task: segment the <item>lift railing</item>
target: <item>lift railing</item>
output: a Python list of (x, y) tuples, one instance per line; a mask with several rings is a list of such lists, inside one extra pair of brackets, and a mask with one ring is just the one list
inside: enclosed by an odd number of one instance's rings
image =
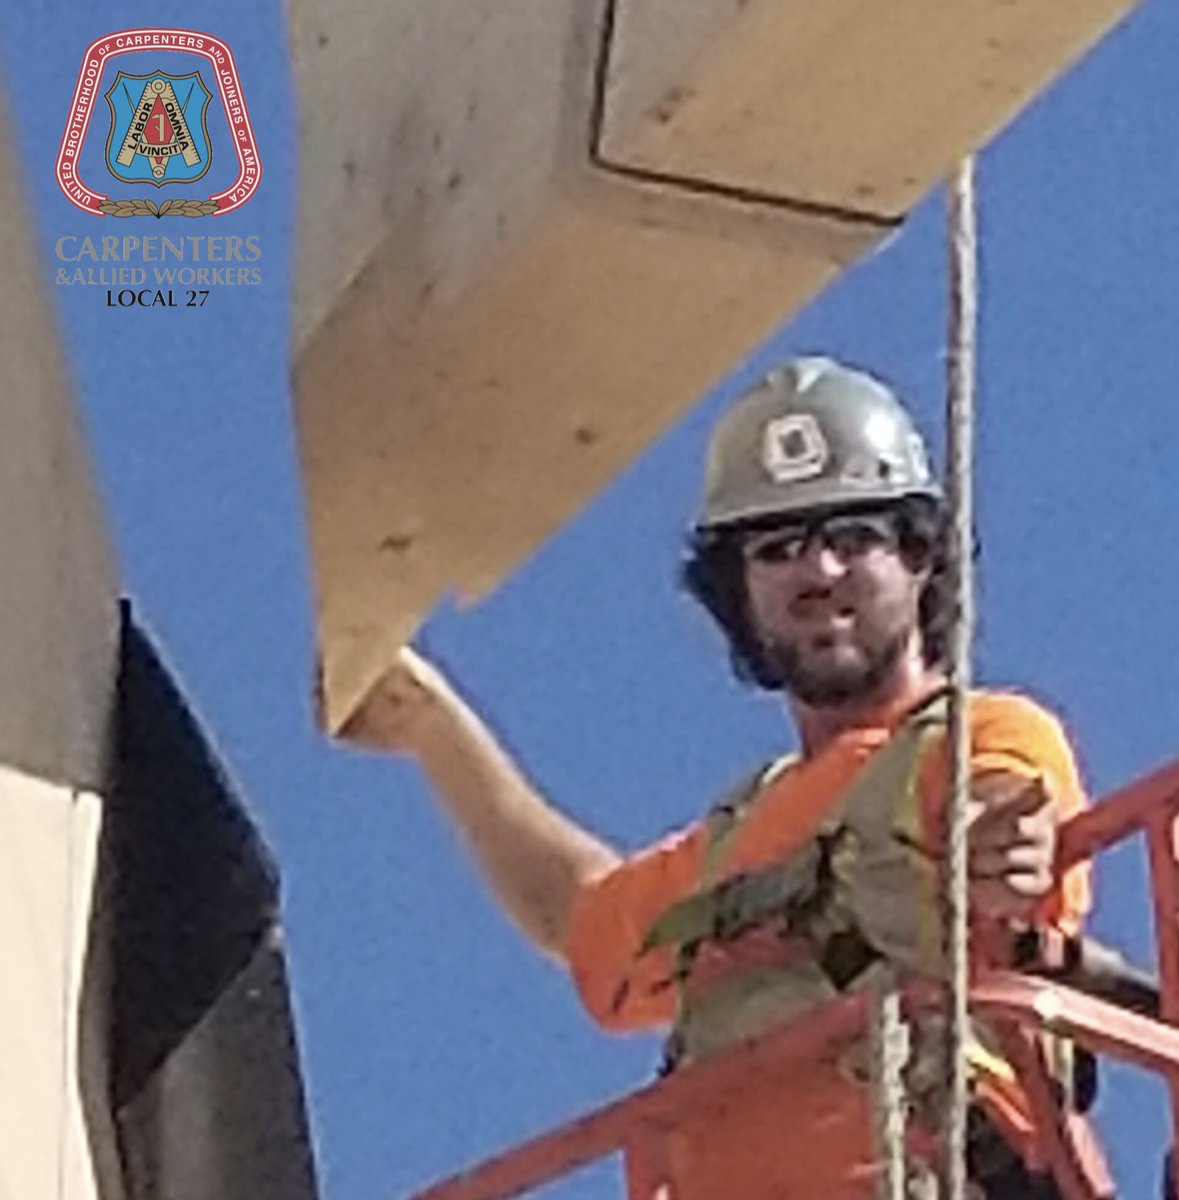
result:
[[(1113, 793), (1067, 823), (1061, 830), (1057, 861), (1061, 870), (1088, 860), (1117, 843), (1141, 833), (1146, 841), (1159, 969), (1158, 1017), (1148, 1016), (1056, 981), (1011, 971), (982, 972), (971, 987), (971, 1014), (998, 1032), (1034, 1117), (1034, 1131), (1011, 1130), (1028, 1162), (1052, 1171), (1066, 1200), (1099, 1200), (1083, 1168), (1043, 1050), (1045, 1032), (1071, 1038), (1095, 1053), (1111, 1056), (1162, 1076), (1169, 1090), (1174, 1144), (1179, 1143), (1179, 767), (1179, 760)], [(620, 1153), (626, 1157), (631, 1189), (637, 1196), (656, 1196), (667, 1174), (663, 1151), (668, 1131), (705, 1116), (735, 1092), (761, 1082), (779, 1079), (795, 1094), (806, 1087), (806, 1066), (838, 1052), (866, 1036), (869, 997), (848, 995), (805, 1017), (734, 1047), (588, 1113), (417, 1193), (411, 1200), (507, 1200), (557, 1180), (606, 1155)], [(906, 997), (911, 1012), (929, 1006), (931, 997), (919, 988)]]

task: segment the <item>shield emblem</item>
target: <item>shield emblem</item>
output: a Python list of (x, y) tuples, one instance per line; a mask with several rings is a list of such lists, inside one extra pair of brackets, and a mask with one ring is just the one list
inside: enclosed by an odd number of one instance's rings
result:
[(141, 76), (119, 72), (105, 96), (111, 111), (111, 127), (106, 150), (106, 163), (113, 177), (130, 184), (151, 183), (158, 187), (171, 183), (190, 184), (203, 177), (211, 164), (211, 148), (206, 123), (207, 108), (212, 95), (197, 70), (184, 76), (158, 71)]

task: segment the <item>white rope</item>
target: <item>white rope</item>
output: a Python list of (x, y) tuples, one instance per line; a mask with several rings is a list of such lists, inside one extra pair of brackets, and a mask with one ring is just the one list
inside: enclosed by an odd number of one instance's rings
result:
[(881, 1165), (881, 1174), (877, 1190), (878, 1200), (906, 1200), (906, 1173), (905, 1130), (907, 1109), (904, 1070), (910, 1051), (908, 1026), (903, 1019), (899, 987), (894, 972), (888, 971), (872, 988), (871, 1054), (877, 1160)]
[(972, 469), (977, 308), (977, 237), (973, 159), (967, 158), (956, 169), (949, 185), (949, 263), (950, 285), (947, 392), (947, 499), (949, 515), (949, 569), (952, 606), (948, 653), (950, 793), (946, 824), (943, 893), (947, 970), (945, 993), (947, 1103), (939, 1166), (939, 1200), (966, 1200), (967, 1043), (969, 1034), (967, 1005), (969, 980), (968, 945), (967, 806), (969, 792), (970, 736), (967, 708), (971, 676), (971, 649), (973, 634), (973, 498)]

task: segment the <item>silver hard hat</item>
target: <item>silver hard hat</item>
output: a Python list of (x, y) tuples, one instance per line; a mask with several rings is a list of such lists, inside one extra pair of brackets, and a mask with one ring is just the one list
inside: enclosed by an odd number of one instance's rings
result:
[(925, 446), (913, 422), (887, 386), (871, 376), (820, 356), (789, 361), (744, 395), (716, 426), (708, 450), (703, 507), (696, 528), (709, 530), (820, 509), (893, 501), (916, 495), (938, 502), (942, 493), (931, 471)]

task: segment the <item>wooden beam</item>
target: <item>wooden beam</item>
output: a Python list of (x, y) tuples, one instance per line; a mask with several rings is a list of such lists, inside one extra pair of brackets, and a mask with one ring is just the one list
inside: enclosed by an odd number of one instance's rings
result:
[(301, 117), (300, 233), (296, 313), (296, 406), (318, 606), (327, 724), (336, 727), (444, 592), (475, 598), (494, 586), (753, 347), (889, 231), (957, 158), (986, 139), (1133, 6), (1131, 0), (961, 0), (831, 0), (821, 5), (768, 0), (502, 0), (494, 5), (408, 0), (293, 0)]

